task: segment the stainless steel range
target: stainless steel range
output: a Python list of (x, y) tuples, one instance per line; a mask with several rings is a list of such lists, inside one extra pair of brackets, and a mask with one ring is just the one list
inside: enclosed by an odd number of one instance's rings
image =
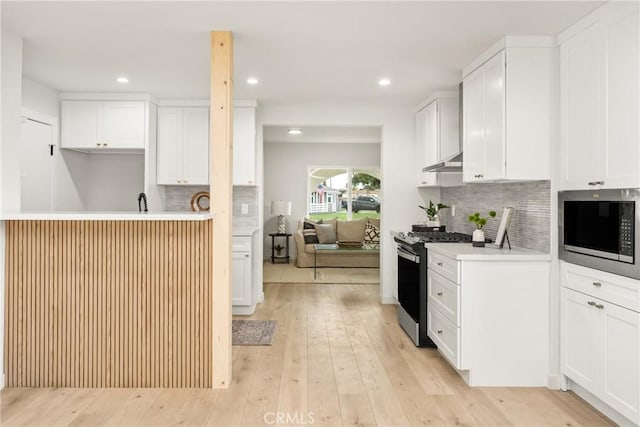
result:
[(413, 231), (406, 234), (400, 233), (394, 236), (397, 245), (398, 261), (398, 320), (400, 325), (414, 342), (417, 346), (436, 347), (427, 334), (427, 251), (424, 243), (445, 242), (471, 242), (471, 235), (453, 232), (446, 232), (444, 227), (430, 228), (426, 229), (422, 226), (413, 226)]

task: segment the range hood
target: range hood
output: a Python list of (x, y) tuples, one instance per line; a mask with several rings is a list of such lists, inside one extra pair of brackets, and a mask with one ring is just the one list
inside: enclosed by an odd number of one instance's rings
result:
[(463, 153), (460, 151), (447, 159), (432, 165), (423, 168), (423, 172), (462, 172), (462, 167)]
[(459, 122), (458, 126), (459, 130), (459, 151), (453, 155), (439, 162), (423, 168), (422, 172), (462, 172), (463, 160), (463, 154), (462, 150), (463, 144), (463, 131), (462, 127), (463, 123), (463, 84), (462, 81), (459, 85)]

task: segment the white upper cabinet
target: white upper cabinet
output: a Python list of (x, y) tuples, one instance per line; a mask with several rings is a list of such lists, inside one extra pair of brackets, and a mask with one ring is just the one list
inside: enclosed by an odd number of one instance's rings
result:
[(145, 101), (104, 101), (82, 100), (62, 100), (61, 105), (61, 147), (65, 148), (90, 151), (116, 149), (145, 149), (145, 140), (147, 136), (145, 121)]
[(470, 182), (512, 180), (544, 180), (550, 178), (550, 156), (551, 78), (552, 60), (551, 37), (520, 37), (508, 36), (492, 47), (464, 70), (463, 91), (463, 181)]
[(451, 157), (460, 151), (458, 123), (458, 98), (456, 93), (443, 92), (434, 94), (429, 102), (416, 113), (417, 158), (418, 180), (418, 187), (433, 186), (461, 185), (460, 173), (427, 172), (423, 171), (424, 167), (433, 165)]
[(255, 112), (255, 106), (247, 107), (234, 107), (233, 134), (233, 185), (256, 185), (256, 135)]
[(209, 111), (207, 107), (159, 107), (158, 112), (158, 133), (157, 183), (163, 185), (209, 185)]
[(620, 3), (605, 6), (559, 36), (561, 69), (561, 189), (640, 188), (640, 137), (638, 119), (640, 115), (639, 57), (640, 45), (638, 3)]

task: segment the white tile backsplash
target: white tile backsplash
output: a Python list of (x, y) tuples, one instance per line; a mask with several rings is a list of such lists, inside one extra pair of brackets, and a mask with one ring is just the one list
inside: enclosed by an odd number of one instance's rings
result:
[(504, 207), (511, 207), (515, 209), (508, 233), (512, 246), (526, 248), (546, 253), (550, 252), (550, 181), (535, 181), (537, 182), (470, 184), (459, 187), (441, 188), (441, 202), (449, 206), (456, 205), (455, 217), (451, 217), (451, 209), (445, 209), (440, 212), (440, 221), (446, 225), (448, 231), (456, 231), (470, 233), (475, 229), (475, 225), (467, 221), (467, 217), (475, 212), (479, 212), (483, 216), (487, 216), (488, 211), (495, 210), (497, 214), (496, 218), (489, 219), (484, 229), (487, 237), (494, 241)]

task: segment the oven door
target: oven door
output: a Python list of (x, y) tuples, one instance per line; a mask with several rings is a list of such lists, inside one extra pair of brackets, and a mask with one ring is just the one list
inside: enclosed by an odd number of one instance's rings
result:
[(420, 320), (420, 256), (417, 254), (402, 246), (398, 246), (398, 300), (400, 305), (411, 317), (418, 324)]

